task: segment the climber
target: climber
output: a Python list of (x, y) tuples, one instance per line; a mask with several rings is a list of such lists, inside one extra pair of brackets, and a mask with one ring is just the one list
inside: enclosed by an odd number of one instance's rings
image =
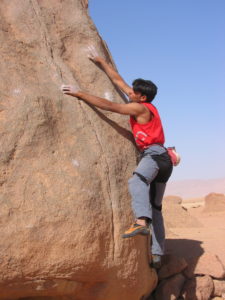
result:
[(116, 103), (89, 94), (83, 91), (76, 85), (64, 85), (60, 88), (64, 94), (73, 96), (99, 108), (105, 110), (125, 115), (130, 115), (130, 124), (137, 146), (140, 150), (141, 158), (139, 163), (128, 183), (132, 201), (132, 206), (135, 217), (135, 222), (129, 229), (125, 231), (122, 237), (127, 238), (137, 235), (149, 235), (151, 227), (152, 235), (152, 261), (153, 267), (159, 268), (161, 264), (161, 258), (164, 253), (164, 248), (165, 234), (163, 218), (161, 210), (162, 208), (162, 200), (167, 182), (172, 172), (172, 163), (166, 148), (164, 148), (164, 134), (162, 124), (156, 107), (151, 104), (157, 92), (157, 87), (151, 80), (138, 79), (134, 80), (131, 88), (111, 65), (106, 62), (97, 52), (93, 46), (90, 46), (88, 56), (91, 61), (101, 66), (113, 83), (125, 93), (129, 98), (130, 103), (122, 104)]

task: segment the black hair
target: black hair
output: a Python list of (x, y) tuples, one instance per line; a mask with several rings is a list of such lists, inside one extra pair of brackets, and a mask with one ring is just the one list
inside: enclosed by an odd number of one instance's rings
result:
[(147, 98), (146, 102), (152, 102), (157, 93), (157, 89), (158, 89), (156, 85), (151, 81), (149, 80), (145, 80), (140, 78), (135, 80), (134, 80), (132, 84), (134, 92), (138, 92), (142, 94), (141, 95), (148, 97)]

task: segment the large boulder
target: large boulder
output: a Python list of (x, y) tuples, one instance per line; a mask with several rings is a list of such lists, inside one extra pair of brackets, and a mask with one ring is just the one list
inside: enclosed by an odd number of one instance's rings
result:
[(213, 292), (213, 288), (214, 288), (212, 279), (210, 276), (206, 275), (206, 276), (199, 277), (195, 277), (191, 279), (186, 281), (183, 288), (182, 295), (183, 298), (181, 299), (188, 300), (209, 300)]
[(225, 281), (223, 280), (213, 280), (214, 286), (214, 290), (213, 295), (216, 296), (223, 296), (225, 299)]
[(92, 44), (109, 62), (111, 59), (108, 50), (87, 13), (87, 1), (77, 0), (10, 0), (0, 0), (0, 97), (1, 102), (0, 123), (1, 128), (0, 185), (1, 189), (0, 200), (1, 239), (0, 248), (0, 299), (17, 299), (27, 297), (51, 297), (57, 299), (95, 300), (115, 300), (122, 299), (137, 300), (146, 295), (154, 288), (157, 280), (156, 273), (148, 267), (147, 242), (145, 236), (122, 241), (121, 234), (131, 224), (132, 215), (127, 187), (127, 181), (135, 165), (136, 159), (135, 149), (127, 131), (127, 117), (94, 109), (72, 97), (64, 96), (58, 88), (64, 83), (77, 83), (88, 92), (122, 103), (123, 99), (103, 71), (87, 59), (86, 48)]
[(181, 272), (187, 267), (187, 263), (185, 259), (181, 257), (173, 255), (169, 254), (171, 255), (165, 255), (163, 256), (162, 267), (159, 269), (158, 274), (158, 279), (160, 280), (165, 279), (173, 275), (177, 274)]
[(184, 271), (184, 273), (187, 278), (191, 278), (195, 276), (196, 275), (202, 275), (206, 274), (209, 275), (214, 278), (219, 279), (224, 279), (225, 277), (225, 269), (222, 263), (219, 258), (215, 255), (210, 253), (204, 253), (203, 255), (199, 256), (193, 257), (187, 260), (188, 264), (188, 266)]
[(185, 277), (181, 274), (177, 274), (165, 280), (162, 280), (157, 287), (154, 293), (154, 300), (176, 300), (179, 296), (185, 281)]

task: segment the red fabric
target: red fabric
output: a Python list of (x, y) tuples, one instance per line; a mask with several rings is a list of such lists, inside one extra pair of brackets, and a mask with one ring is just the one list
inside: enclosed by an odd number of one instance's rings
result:
[(153, 116), (153, 118), (148, 123), (142, 124), (138, 123), (131, 115), (130, 119), (130, 123), (132, 130), (136, 143), (139, 148), (139, 149), (143, 150), (147, 148), (152, 144), (161, 144), (163, 145), (165, 141), (163, 128), (159, 114), (156, 108), (150, 103), (142, 103), (142, 105), (144, 105), (152, 112)]

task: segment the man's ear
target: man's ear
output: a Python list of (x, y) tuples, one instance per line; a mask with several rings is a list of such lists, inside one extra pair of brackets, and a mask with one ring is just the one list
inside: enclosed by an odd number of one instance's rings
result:
[(140, 99), (141, 99), (142, 102), (145, 102), (147, 100), (147, 96), (146, 95), (142, 95)]

